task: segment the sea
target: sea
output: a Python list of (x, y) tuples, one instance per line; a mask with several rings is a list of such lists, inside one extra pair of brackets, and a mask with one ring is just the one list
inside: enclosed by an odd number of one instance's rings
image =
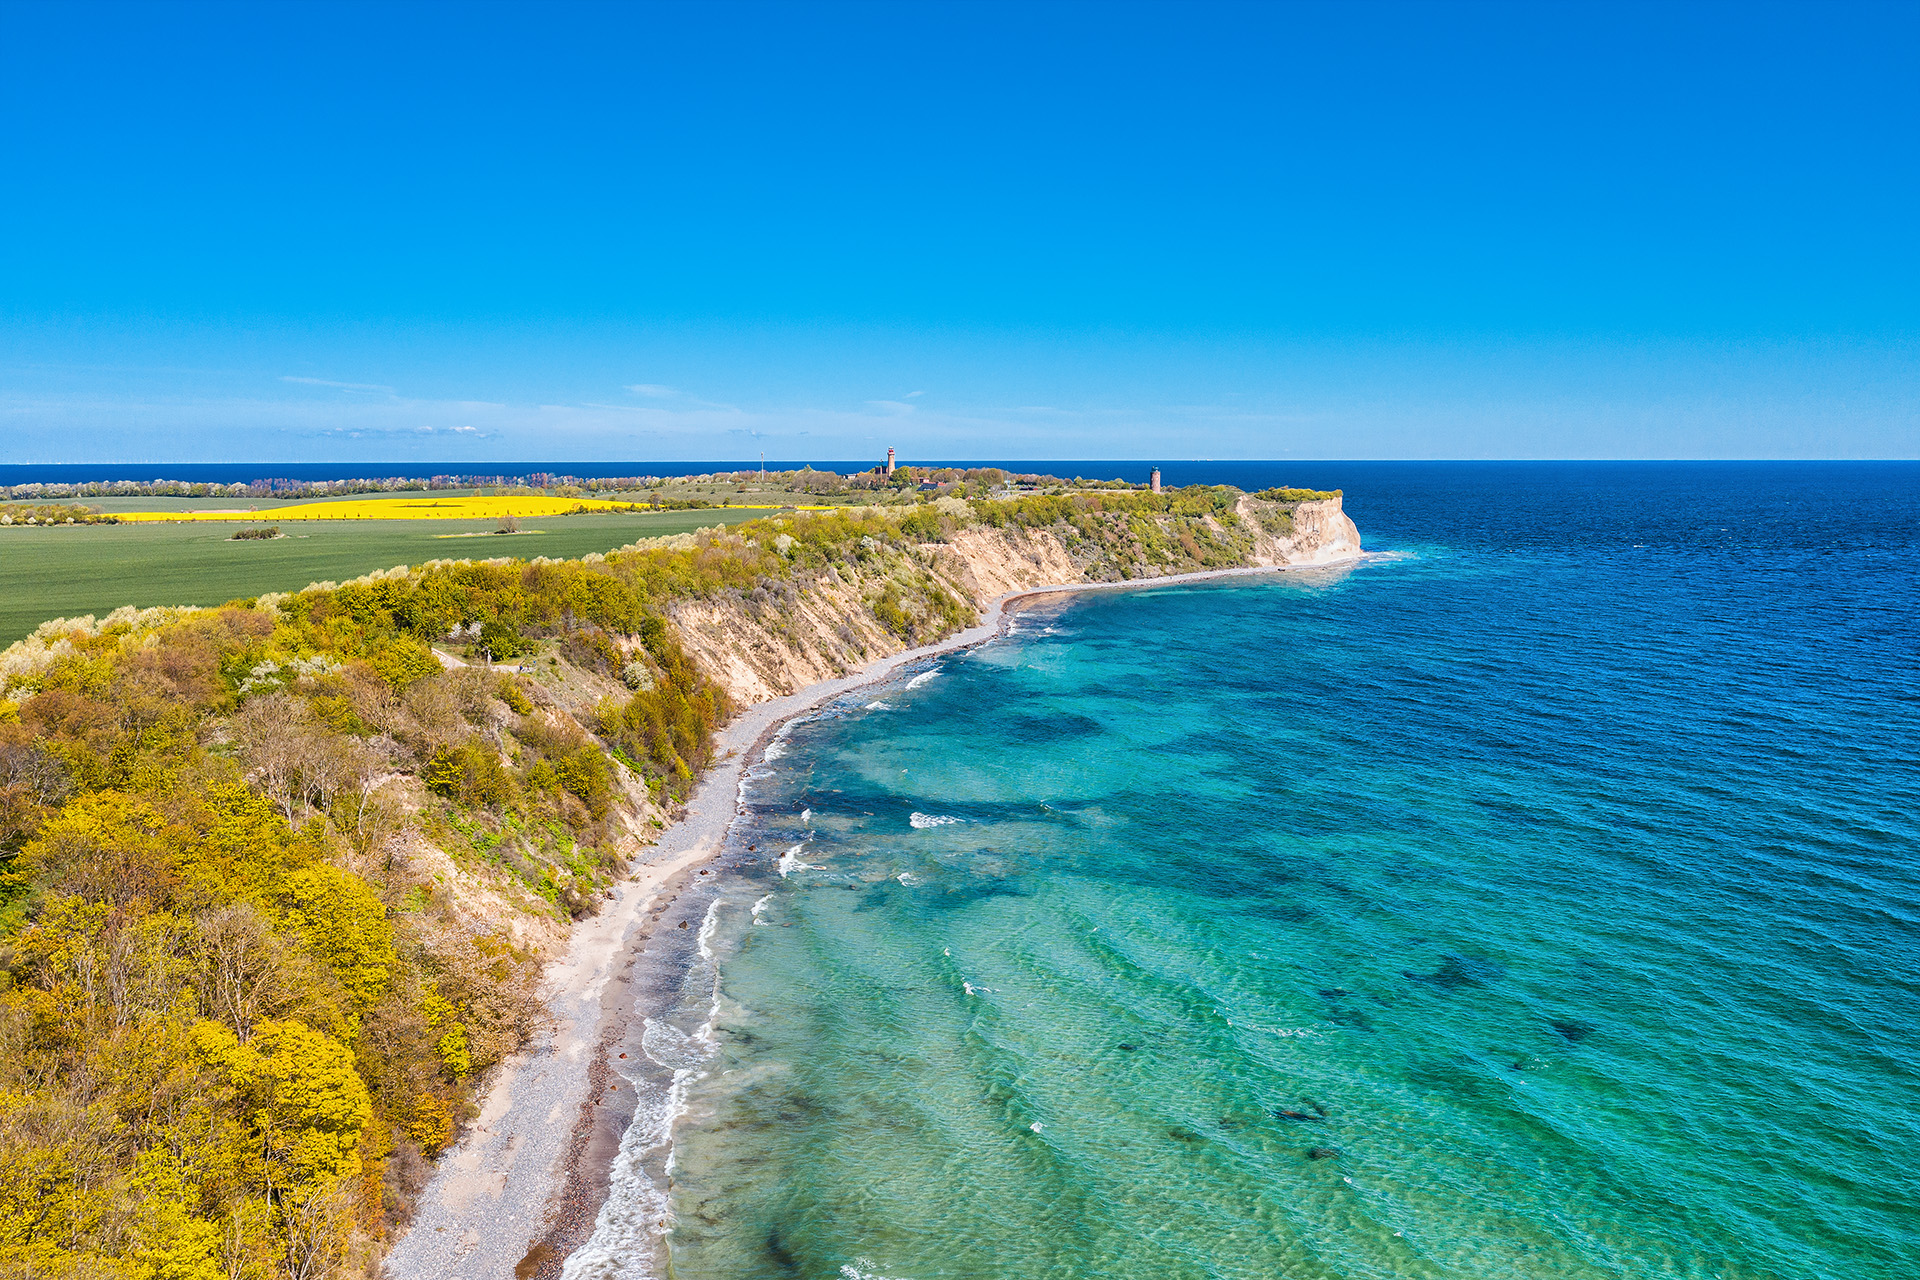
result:
[(566, 1274), (713, 1280), (1212, 1280), (1650, 1280), (1906, 1280), (1920, 1274), (1920, 467), (1912, 464), (1325, 464), (1234, 464), (1211, 479), (1343, 488), (1368, 555), (1339, 568), (1034, 599), (997, 640), (918, 664), (790, 726), (751, 772), (720, 874), (675, 909), (691, 927), (666, 931), (677, 994), (641, 1019), (623, 1069), (645, 1097), (597, 1234)]

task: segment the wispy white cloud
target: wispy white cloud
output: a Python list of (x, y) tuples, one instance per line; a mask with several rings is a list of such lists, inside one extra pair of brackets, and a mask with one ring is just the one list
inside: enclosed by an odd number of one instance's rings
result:
[(297, 434), (325, 437), (368, 438), (392, 438), (446, 436), (460, 436), (483, 439), (498, 435), (498, 432), (484, 432), (471, 425), (444, 427), (429, 424), (389, 425), (374, 423), (358, 423), (350, 425), (322, 426), (302, 431)]
[(754, 460), (764, 447), (770, 460), (826, 462), (882, 458), (891, 444), (907, 458), (1432, 456), (1474, 438), (1477, 456), (1799, 456), (1854, 453), (1910, 457), (1916, 380), (1875, 388), (1869, 404), (1845, 402), (1790, 364), (1765, 402), (1730, 395), (1705, 377), (1653, 379), (1634, 396), (1604, 405), (1513, 375), (1497, 387), (1451, 386), (1414, 392), (1392, 379), (1218, 396), (1113, 394), (1083, 400), (1042, 389), (958, 405), (950, 388), (866, 401), (844, 390), (721, 405), (661, 384), (637, 384), (601, 403), (559, 391), (482, 402), (473, 390), (445, 398), (412, 397), (381, 386), (298, 375), (246, 374), (197, 394), (183, 392), (172, 370), (75, 393), (64, 382), (33, 390), (24, 377), (0, 377), (0, 461), (79, 462), (108, 458), (459, 462), (463, 460)]
[(395, 389), (387, 385), (355, 383), (292, 375), (282, 375), (280, 380), (288, 383), (331, 388), (351, 391), (393, 394)]

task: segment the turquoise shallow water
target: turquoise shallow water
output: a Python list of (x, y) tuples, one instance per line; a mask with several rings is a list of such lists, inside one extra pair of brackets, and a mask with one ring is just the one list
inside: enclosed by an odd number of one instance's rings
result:
[(1461, 1277), (1822, 1277), (1887, 1280), (1920, 1274), (1920, 1051), (1920, 828), (1917, 468), (1731, 468), (1592, 472), (1379, 473), (1349, 504), (1379, 559), (1345, 571), (1080, 597), (1024, 615), (1009, 638), (932, 664), (797, 726), (755, 780), (725, 886), (713, 900), (679, 1021), (683, 1093), (664, 1268), (676, 1277)]

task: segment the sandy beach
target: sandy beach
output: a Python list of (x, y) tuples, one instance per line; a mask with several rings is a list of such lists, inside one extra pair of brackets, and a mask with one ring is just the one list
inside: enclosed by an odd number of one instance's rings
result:
[(396, 1280), (485, 1280), (512, 1275), (518, 1280), (557, 1276), (566, 1257), (589, 1241), (606, 1202), (610, 1172), (639, 1101), (614, 1065), (653, 984), (640, 970), (655, 930), (699, 927), (672, 910), (682, 888), (722, 851), (741, 804), (742, 779), (783, 723), (850, 692), (887, 678), (904, 666), (991, 640), (1002, 632), (1012, 604), (1034, 597), (1097, 590), (1153, 588), (1191, 581), (1331, 568), (1358, 557), (1323, 564), (1224, 570), (1114, 583), (1074, 583), (1021, 589), (989, 601), (980, 623), (937, 643), (876, 660), (856, 672), (751, 707), (720, 733), (717, 755), (679, 820), (636, 859), (637, 865), (597, 915), (576, 925), (566, 954), (545, 974), (549, 1019), (530, 1046), (501, 1065), (482, 1102), (482, 1110), (456, 1147), (443, 1157), (421, 1196), (414, 1223), (385, 1260), (385, 1273)]

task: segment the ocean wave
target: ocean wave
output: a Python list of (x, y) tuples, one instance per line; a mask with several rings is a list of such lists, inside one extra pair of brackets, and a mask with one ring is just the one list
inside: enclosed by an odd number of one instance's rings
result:
[[(690, 1086), (705, 1074), (700, 1067), (714, 1054), (720, 1002), (718, 971), (710, 966), (714, 987), (705, 1022), (689, 1035), (663, 1020), (644, 1018), (640, 1048), (648, 1059), (672, 1071), (671, 1084), (646, 1086), (625, 1075), (639, 1103), (609, 1172), (608, 1190), (589, 1240), (566, 1259), (561, 1272), (562, 1280), (653, 1280), (659, 1241), (671, 1228), (673, 1213), (667, 1190), (649, 1177), (645, 1167), (651, 1153), (666, 1149), (665, 1171), (670, 1184), (675, 1162), (674, 1128), (686, 1111)], [(702, 927), (701, 953), (711, 962), (712, 952), (707, 944), (720, 902), (714, 902)]]
[(658, 1065), (674, 1070), (688, 1069), (700, 1065), (709, 1055), (711, 1046), (700, 1031), (690, 1033), (682, 1032), (667, 1021), (648, 1017), (643, 1020), (643, 1028), (640, 1043), (641, 1051)]
[(1239, 1021), (1222, 1015), (1228, 1026), (1260, 1032), (1282, 1038), (1311, 1038), (1318, 1034), (1315, 1028), (1303, 1028), (1267, 1027), (1243, 1020)]
[(892, 705), (882, 701), (875, 700), (866, 704), (866, 709), (871, 710), (893, 710)]
[(964, 819), (952, 816), (940, 815), (930, 815), (916, 811), (910, 814), (910, 825), (916, 829), (924, 829), (953, 824), (962, 823)]
[(716, 898), (710, 905), (697, 936), (697, 945), (699, 953), (705, 959), (712, 962), (715, 958), (710, 944), (717, 926), (722, 899)]
[(787, 878), (792, 871), (798, 870), (815, 869), (809, 864), (799, 861), (798, 855), (805, 842), (793, 844), (779, 859), (776, 864), (782, 879)]
[(851, 1264), (843, 1264), (838, 1271), (843, 1280), (904, 1280), (898, 1277), (889, 1277), (868, 1269), (875, 1265), (869, 1259), (862, 1258)]
[(678, 1073), (670, 1089), (639, 1090), (640, 1105), (627, 1129), (609, 1173), (608, 1196), (595, 1220), (595, 1229), (589, 1240), (566, 1259), (561, 1272), (562, 1280), (651, 1280), (658, 1241), (671, 1223), (671, 1208), (667, 1193), (650, 1179), (644, 1169), (648, 1155), (671, 1142), (672, 1127), (684, 1103), (683, 1073)]
[(942, 671), (936, 668), (925, 672), (914, 677), (906, 683), (905, 688), (911, 690), (919, 688), (941, 675)]
[(762, 758), (767, 761), (772, 761), (782, 758), (787, 752), (787, 746), (781, 741), (777, 739), (768, 743)]

